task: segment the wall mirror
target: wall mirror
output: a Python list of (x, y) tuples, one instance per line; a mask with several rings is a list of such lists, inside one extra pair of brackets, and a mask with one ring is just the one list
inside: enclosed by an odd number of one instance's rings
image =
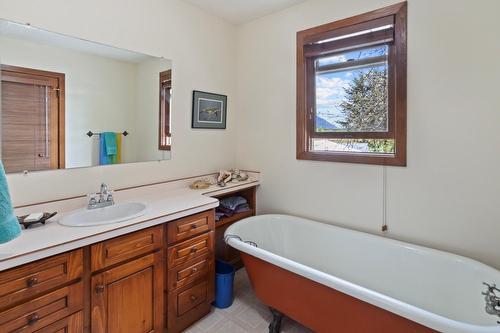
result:
[(170, 159), (171, 152), (170, 110), (172, 89), (172, 64), (170, 60), (116, 48), (35, 28), (29, 25), (0, 20), (0, 38), (1, 90), (0, 118), (1, 158), (8, 173), (82, 167)]

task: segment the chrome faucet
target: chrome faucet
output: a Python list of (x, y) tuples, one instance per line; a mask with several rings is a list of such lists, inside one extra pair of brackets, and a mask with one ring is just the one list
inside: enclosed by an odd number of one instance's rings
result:
[(93, 209), (105, 207), (110, 206), (114, 204), (113, 191), (110, 191), (105, 183), (102, 183), (100, 188), (100, 192), (98, 193), (93, 193), (88, 195), (88, 203), (87, 208), (89, 209)]
[(483, 282), (483, 284), (487, 287), (486, 291), (481, 294), (485, 296), (486, 305), (485, 310), (488, 314), (493, 315), (499, 316), (500, 318), (500, 297), (497, 296), (496, 292), (500, 292), (500, 289), (497, 288), (495, 284), (490, 284)]

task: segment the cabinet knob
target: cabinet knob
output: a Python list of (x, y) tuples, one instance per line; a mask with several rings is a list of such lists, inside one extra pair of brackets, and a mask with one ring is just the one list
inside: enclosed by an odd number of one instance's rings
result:
[(197, 300), (197, 297), (195, 295), (191, 295), (190, 298), (191, 301), (193, 302)]
[(36, 313), (31, 314), (28, 318), (28, 325), (33, 325), (38, 322), (38, 321), (40, 318), (38, 314)]
[(198, 270), (198, 268), (192, 268), (192, 273), (196, 273)]
[(38, 285), (38, 278), (35, 276), (31, 276), (33, 277), (28, 278), (26, 283), (27, 283), (28, 288), (30, 288), (36, 285), (37, 283)]
[(105, 289), (105, 286), (103, 285), (97, 285), (95, 288), (95, 292), (98, 293), (103, 293)]
[(192, 224), (191, 227), (191, 229), (196, 229), (197, 227), (197, 225), (196, 224)]
[(192, 247), (194, 248), (191, 248), (191, 253), (196, 253), (197, 252), (197, 248), (196, 247)]

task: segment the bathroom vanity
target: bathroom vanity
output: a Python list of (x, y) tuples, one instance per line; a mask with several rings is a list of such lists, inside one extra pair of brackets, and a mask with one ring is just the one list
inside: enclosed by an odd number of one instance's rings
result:
[(77, 249), (5, 271), (0, 274), (0, 332), (26, 331), (59, 332), (75, 333), (87, 331), (94, 332), (162, 332), (166, 312), (168, 332), (178, 332), (209, 312), (214, 296), (214, 214), (212, 209), (200, 213)]
[[(254, 191), (259, 182), (255, 176), (248, 181), (221, 189), (213, 187), (202, 193), (183, 187), (189, 180), (176, 181), (115, 192), (119, 202), (137, 198), (148, 205), (147, 214), (132, 220), (105, 226), (67, 227), (55, 222), (32, 229), (24, 230), (22, 236), (7, 244), (0, 245), (0, 332), (66, 332), (70, 333), (93, 332), (164, 332), (179, 332), (209, 313), (214, 296), (215, 221), (213, 212), (219, 201), (212, 197), (240, 191)], [(74, 198), (59, 202), (42, 204), (38, 207), (71, 207), (86, 198)], [(60, 220), (70, 211), (61, 213)], [(17, 210), (22, 211), (33, 208), (25, 207)]]

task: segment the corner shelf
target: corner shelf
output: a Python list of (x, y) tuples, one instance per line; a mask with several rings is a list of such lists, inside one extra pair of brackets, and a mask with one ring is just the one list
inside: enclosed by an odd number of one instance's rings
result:
[(241, 196), (247, 199), (250, 209), (249, 211), (235, 214), (230, 217), (223, 217), (218, 221), (215, 222), (215, 238), (216, 258), (231, 263), (238, 269), (243, 266), (238, 250), (235, 249), (226, 244), (224, 240), (224, 235), (225, 231), (229, 226), (238, 221), (256, 214), (256, 185), (251, 187), (243, 189), (236, 189), (232, 191), (219, 195), (212, 196), (220, 200), (227, 197), (236, 196)]
[(230, 217), (223, 217), (218, 221), (215, 222), (215, 227), (217, 228), (222, 226), (226, 224), (232, 224), (232, 223), (245, 218), (255, 215), (255, 211), (254, 209), (250, 209), (250, 210), (245, 212), (237, 213)]

